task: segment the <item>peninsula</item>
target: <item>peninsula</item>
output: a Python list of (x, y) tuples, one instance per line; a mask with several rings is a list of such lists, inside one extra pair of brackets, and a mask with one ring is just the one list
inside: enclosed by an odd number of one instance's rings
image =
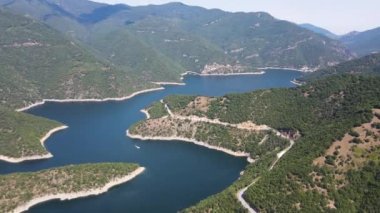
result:
[(126, 182), (134, 178), (143, 172), (144, 168), (135, 164), (121, 163), (102, 163), (98, 164), (88, 164), (67, 166), (59, 168), (50, 169), (31, 173), (18, 173), (0, 176), (0, 193), (2, 198), (0, 200), (0, 211), (17, 213), (26, 211), (31, 207), (37, 204), (51, 200), (57, 199), (64, 200), (69, 200), (84, 197), (98, 195), (106, 192), (111, 188)]
[(13, 163), (17, 163), (29, 160), (35, 160), (49, 158), (53, 156), (45, 149), (44, 142), (53, 134), (68, 127), (58, 122), (43, 118), (7, 109), (7, 108), (0, 107), (0, 114), (2, 119), (0, 121), (0, 147), (1, 145), (0, 154), (0, 160), (1, 160)]
[[(184, 210), (184, 212), (197, 212), (220, 211), (234, 212), (239, 211), (261, 211), (287, 209), (307, 212), (317, 209), (327, 211), (336, 208), (343, 210), (347, 209), (372, 208), (371, 206), (363, 207), (363, 203), (374, 203), (377, 196), (366, 196), (361, 192), (360, 187), (370, 190), (374, 193), (378, 193), (378, 188), (369, 189), (367, 184), (375, 180), (379, 165), (377, 154), (380, 146), (378, 144), (379, 112), (380, 92), (379, 88), (380, 78), (350, 75), (336, 75), (309, 82), (296, 88), (263, 90), (242, 94), (233, 94), (220, 97), (170, 96), (146, 109), (149, 119), (137, 123), (128, 130), (128, 135), (134, 138), (162, 140), (183, 140), (223, 151), (230, 150), (230, 154), (243, 153), (252, 160), (240, 178), (232, 185), (223, 191), (204, 200), (194, 206)], [(350, 163), (345, 163), (346, 154), (351, 154)], [(351, 191), (357, 192), (361, 197), (352, 197)], [(343, 136), (350, 131), (354, 131), (353, 136)], [(363, 179), (359, 175), (369, 175)], [(351, 129), (362, 124), (361, 128)], [(361, 102), (355, 101), (361, 96)], [(311, 192), (316, 196), (308, 196)], [(358, 178), (363, 182), (357, 183)], [(347, 202), (352, 199), (356, 202)]]

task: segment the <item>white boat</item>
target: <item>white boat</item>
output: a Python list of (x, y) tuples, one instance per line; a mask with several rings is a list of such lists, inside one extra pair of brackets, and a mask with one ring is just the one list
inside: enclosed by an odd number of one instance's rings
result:
[(140, 147), (136, 145), (134, 146), (138, 149), (140, 149)]

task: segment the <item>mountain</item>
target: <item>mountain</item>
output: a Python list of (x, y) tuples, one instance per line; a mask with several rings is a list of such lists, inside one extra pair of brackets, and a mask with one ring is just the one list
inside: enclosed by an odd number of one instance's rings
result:
[(105, 60), (100, 60), (94, 56), (79, 43), (69, 40), (59, 32), (37, 21), (7, 12), (0, 10), (0, 60), (0, 100), (2, 105), (13, 108), (21, 107), (46, 98), (56, 98), (60, 99), (77, 98), (94, 98), (117, 97), (124, 96), (138, 90), (154, 86), (145, 81), (136, 84), (136, 79), (141, 79), (138, 75), (129, 74), (127, 70), (121, 70), (116, 68)]
[(43, 0), (0, 0), (0, 4), (13, 12), (29, 16), (44, 22), (62, 32), (68, 36), (85, 44), (93, 54), (112, 63), (118, 68), (122, 69), (129, 68), (136, 73), (152, 77), (147, 80), (165, 80), (159, 75), (163, 73), (171, 80), (178, 80), (178, 73), (185, 71), (201, 72), (208, 65), (216, 64), (225, 65), (232, 65), (232, 71), (243, 69), (247, 71), (266, 66), (301, 68), (305, 67), (316, 68), (338, 63), (352, 58), (352, 54), (338, 42), (302, 28), (290, 22), (278, 20), (266, 13), (231, 13), (218, 10), (209, 10), (199, 7), (188, 6), (181, 3), (171, 3), (163, 5), (154, 5), (135, 7), (124, 5), (108, 5), (82, 0), (77, 1)]
[(345, 45), (352, 51), (356, 53), (361, 56), (368, 55), (368, 54), (380, 52), (380, 27), (378, 28), (377, 28), (362, 32), (353, 32), (343, 36), (339, 40)]
[(340, 74), (344, 74), (367, 75), (375, 75), (379, 76), (380, 74), (380, 53), (376, 53), (378, 54), (373, 54), (365, 56), (361, 58), (352, 60), (350, 61), (344, 62), (335, 66), (334, 66), (319, 70), (318, 72), (310, 73), (307, 74), (300, 79), (302, 80), (306, 80), (319, 79), (328, 76)]
[[(251, 71), (263, 66), (275, 66), (299, 68), (306, 67), (314, 68), (334, 64), (352, 57), (350, 53), (336, 41), (320, 36), (286, 21), (278, 20), (266, 13), (230, 13), (219, 10), (208, 10), (198, 7), (192, 7), (179, 3), (174, 3), (156, 6), (132, 7), (125, 5), (107, 5), (84, 0), (0, 0), (0, 56), (0, 103), (4, 120), (14, 124), (14, 128), (27, 127), (29, 128), (14, 137), (26, 138), (32, 134), (36, 136), (56, 125), (35, 117), (16, 120), (25, 115), (11, 110), (46, 99), (76, 99), (122, 97), (143, 89), (157, 87), (151, 81), (179, 81), (181, 72), (190, 71), (202, 72), (208, 64), (234, 71)], [(1, 127), (0, 143), (9, 143), (9, 131)], [(34, 125), (38, 130), (28, 127), (28, 122), (33, 123), (41, 122), (42, 126)]]
[(304, 28), (314, 32), (325, 36), (332, 39), (339, 39), (339, 36), (325, 29), (311, 24), (306, 23), (304, 24), (303, 24), (298, 25)]

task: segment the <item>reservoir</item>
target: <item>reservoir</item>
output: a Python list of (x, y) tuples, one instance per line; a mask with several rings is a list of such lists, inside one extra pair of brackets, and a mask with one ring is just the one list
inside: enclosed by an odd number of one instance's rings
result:
[(47, 149), (55, 156), (51, 159), (14, 164), (0, 162), (0, 174), (6, 174), (16, 172), (38, 171), (44, 169), (73, 164), (104, 162), (130, 162), (137, 163), (147, 168), (145, 172), (128, 183), (112, 188), (109, 192), (101, 195), (68, 201), (52, 201), (40, 204), (32, 208), (29, 212), (130, 212), (175, 212), (195, 204), (205, 198), (221, 191), (238, 179), (240, 173), (247, 164), (246, 158), (237, 158), (220, 152), (184, 142), (146, 141), (132, 140), (126, 136), (126, 130), (133, 124), (145, 118), (144, 114), (140, 110), (169, 95), (189, 95), (220, 96), (231, 93), (242, 93), (260, 89), (292, 87), (291, 80), (300, 76), (300, 72), (285, 70), (268, 70), (262, 75), (212, 76), (204, 77), (189, 75), (184, 78), (185, 86), (165, 86), (165, 90), (157, 91), (138, 95), (130, 99), (118, 102), (114, 101), (95, 103), (49, 103), (30, 109), (28, 113), (59, 121), (70, 127), (53, 135), (46, 142)]

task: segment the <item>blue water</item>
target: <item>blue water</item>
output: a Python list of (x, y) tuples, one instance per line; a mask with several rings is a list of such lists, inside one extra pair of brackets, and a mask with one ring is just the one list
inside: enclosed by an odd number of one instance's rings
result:
[[(48, 103), (30, 110), (29, 113), (45, 117), (59, 121), (69, 126), (69, 129), (56, 133), (46, 141), (47, 149), (54, 155), (52, 159), (15, 164), (0, 162), (0, 175), (15, 172), (37, 171), (43, 169), (72, 164), (102, 162), (135, 162), (147, 168), (144, 173), (128, 183), (115, 187), (107, 193), (102, 195), (69, 201), (51, 201), (33, 207), (29, 212), (163, 212), (174, 212), (190, 206), (211, 195), (220, 192), (237, 179), (247, 164), (246, 159), (233, 157), (221, 152), (211, 150), (188, 143), (180, 142), (151, 141), (145, 142), (129, 139), (125, 133), (129, 126), (145, 117), (140, 110), (169, 95), (180, 94), (215, 96), (221, 96), (230, 93), (240, 93), (265, 88), (292, 87), (290, 80), (299, 77), (300, 73), (294, 71), (272, 70), (263, 75), (212, 77), (186, 76), (185, 80), (186, 86), (167, 86), (165, 90), (143, 94), (122, 102), (86, 103)], [(135, 149), (136, 143), (142, 149)]]

